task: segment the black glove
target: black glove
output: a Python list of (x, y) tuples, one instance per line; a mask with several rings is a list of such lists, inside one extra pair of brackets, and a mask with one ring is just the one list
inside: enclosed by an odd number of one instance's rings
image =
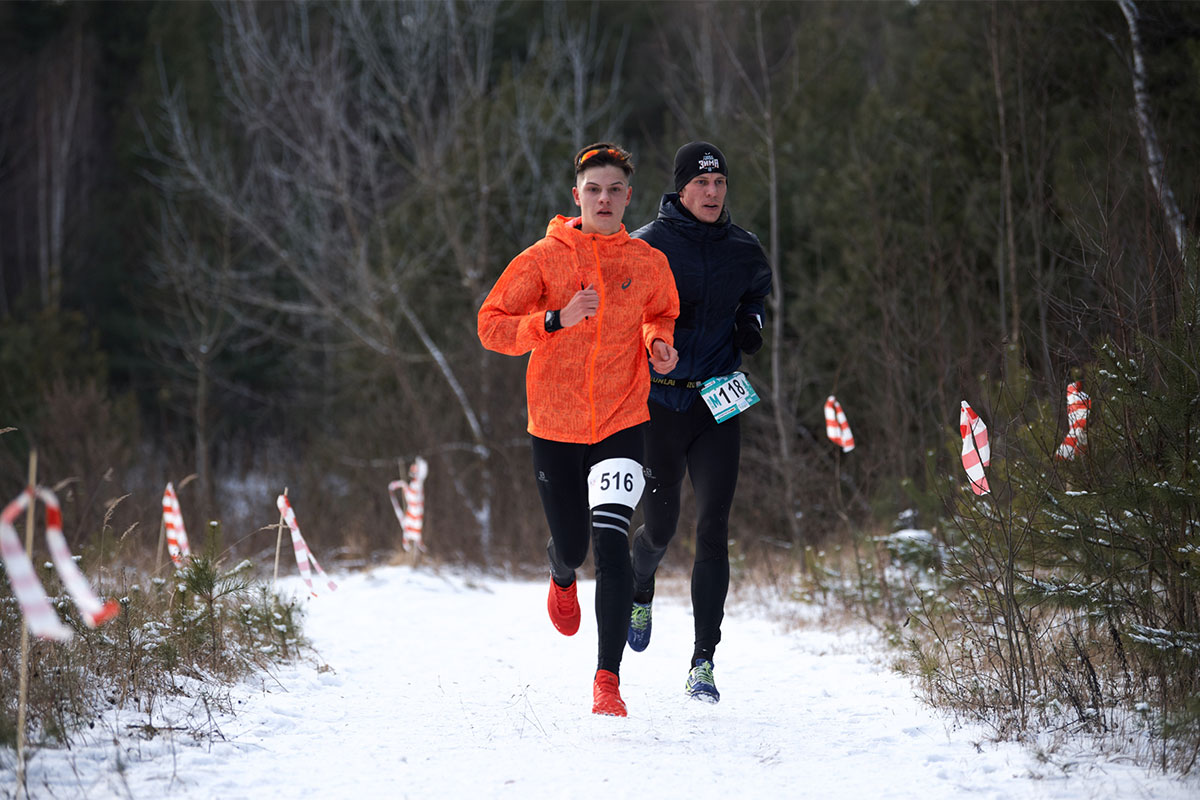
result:
[(752, 355), (761, 349), (763, 342), (759, 325), (753, 317), (742, 317), (736, 321), (733, 336), (734, 346), (748, 355)]

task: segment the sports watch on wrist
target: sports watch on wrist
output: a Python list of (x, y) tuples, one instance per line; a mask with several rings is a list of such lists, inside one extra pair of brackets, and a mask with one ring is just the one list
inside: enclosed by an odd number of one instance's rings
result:
[(560, 318), (560, 314), (559, 310), (550, 310), (545, 313), (544, 327), (547, 332), (553, 332), (563, 328)]

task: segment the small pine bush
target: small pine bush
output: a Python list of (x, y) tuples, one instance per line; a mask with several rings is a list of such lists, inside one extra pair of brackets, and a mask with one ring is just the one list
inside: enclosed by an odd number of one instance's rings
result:
[[(1071, 461), (1054, 456), (1064, 432), (1061, 397), (1053, 403), (1031, 397), (1023, 380), (997, 391), (988, 419), (994, 458), (987, 472), (993, 493), (978, 498), (960, 485), (942, 521), (945, 562), (932, 570), (938, 579), (935, 589), (917, 590), (911, 576), (932, 573), (923, 556), (892, 550), (892, 566), (908, 575), (910, 618), (917, 622), (909, 636), (907, 668), (920, 678), (932, 700), (955, 706), (993, 724), (1005, 735), (1035, 727), (1067, 725), (1102, 736), (1132, 724), (1149, 726), (1160, 765), (1185, 771), (1194, 768), (1200, 748), (1200, 344), (1195, 323), (1181, 320), (1161, 341), (1142, 336), (1124, 349), (1111, 340), (1100, 343), (1083, 385), (1092, 400), (1085, 453)], [(961, 441), (954, 435), (948, 445), (956, 463)], [(947, 602), (926, 602), (935, 595)]]
[[(127, 572), (111, 595), (119, 598), (121, 614), (95, 631), (82, 623), (51, 569), (40, 576), (60, 615), (76, 634), (72, 642), (58, 643), (30, 639), (26, 743), (32, 748), (65, 744), (74, 730), (94, 725), (105, 710), (119, 706), (148, 715), (144, 734), (155, 735), (152, 714), (167, 699), (197, 691), (214, 691), (270, 664), (297, 658), (306, 644), (301, 631), (302, 611), (296, 601), (285, 599), (251, 577), (249, 561), (224, 570), (210, 555), (198, 555), (169, 578), (149, 578)], [(21, 618), (16, 598), (7, 593), (0, 597), (0, 746), (16, 747)], [(0, 584), (8, 589), (6, 575)]]

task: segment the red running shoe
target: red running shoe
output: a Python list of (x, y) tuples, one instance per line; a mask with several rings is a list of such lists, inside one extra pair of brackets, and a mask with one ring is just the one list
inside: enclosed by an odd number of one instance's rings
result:
[(573, 582), (569, 587), (561, 588), (552, 578), (550, 582), (550, 589), (547, 604), (550, 618), (555, 628), (564, 635), (571, 636), (577, 632), (580, 624), (581, 613), (576, 590), (577, 582)]
[(626, 707), (619, 693), (619, 677), (611, 671), (601, 669), (596, 672), (593, 689), (594, 699), (592, 712), (596, 714), (623, 717), (627, 716)]

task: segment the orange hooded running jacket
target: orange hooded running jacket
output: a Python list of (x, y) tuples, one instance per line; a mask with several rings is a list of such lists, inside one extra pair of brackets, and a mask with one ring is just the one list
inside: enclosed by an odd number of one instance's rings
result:
[[(478, 314), (478, 334), (485, 348), (515, 357), (531, 351), (526, 379), (529, 434), (551, 441), (594, 444), (617, 432), (648, 420), (649, 369), (647, 351), (656, 338), (673, 346), (673, 330), (679, 307), (674, 279), (665, 256), (647, 244), (629, 237), (623, 225), (615, 235), (584, 234), (578, 229), (579, 219), (559, 215), (549, 222), (546, 236), (513, 259), (488, 295)], [(596, 315), (571, 327), (548, 333), (545, 329), (545, 311), (562, 309), (581, 288), (594, 284), (601, 300)]]

